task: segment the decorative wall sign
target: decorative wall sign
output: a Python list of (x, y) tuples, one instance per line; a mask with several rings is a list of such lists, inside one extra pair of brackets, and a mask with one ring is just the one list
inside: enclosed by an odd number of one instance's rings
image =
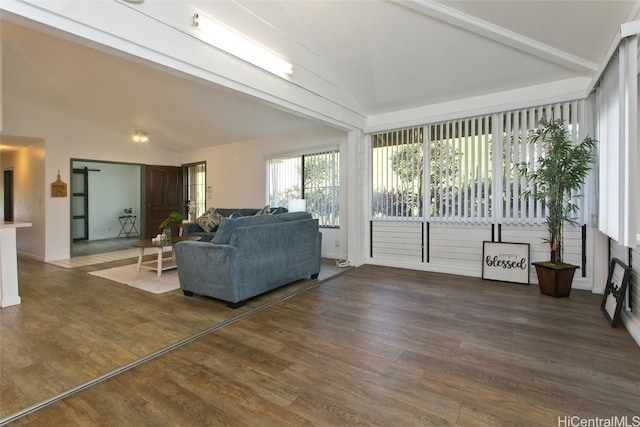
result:
[(492, 280), (529, 284), (529, 269), (530, 265), (529, 258), (530, 251), (528, 243), (514, 243), (483, 241), (482, 274), (482, 278)]
[(619, 321), (622, 305), (630, 277), (630, 268), (617, 258), (613, 258), (611, 262), (607, 281), (601, 305), (601, 309), (612, 327), (616, 327)]
[(58, 170), (57, 180), (53, 183), (51, 185), (51, 197), (67, 197), (67, 184), (65, 183), (61, 180), (59, 171)]

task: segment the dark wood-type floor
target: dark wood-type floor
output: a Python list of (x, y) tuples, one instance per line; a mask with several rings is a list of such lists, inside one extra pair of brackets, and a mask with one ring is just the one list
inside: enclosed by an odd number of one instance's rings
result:
[[(245, 306), (235, 310), (229, 309), (224, 302), (204, 297), (185, 297), (180, 290), (158, 295), (153, 294), (87, 274), (88, 272), (137, 262), (137, 258), (67, 269), (19, 256), (18, 263), (20, 292), (22, 304), (0, 309), (0, 423), (9, 416), (129, 364), (221, 323), (246, 314), (258, 307), (281, 298), (343, 271), (331, 260), (324, 260), (318, 280), (302, 280), (250, 300)], [(98, 242), (102, 248), (119, 249), (120, 242)], [(152, 253), (145, 258), (156, 259)]]
[[(63, 426), (198, 426), (203, 425), (292, 426), (379, 425), (392, 426), (436, 425), (487, 426), (558, 426), (560, 418), (576, 416), (584, 419), (640, 416), (640, 349), (624, 328), (611, 329), (600, 311), (600, 296), (575, 290), (569, 299), (556, 299), (540, 295), (536, 287), (376, 266), (365, 266), (349, 271), (201, 337), (177, 349), (15, 421), (12, 425)], [(212, 302), (204, 299), (181, 299), (170, 311), (198, 311)], [(121, 312), (121, 321), (134, 327), (151, 307), (141, 307), (135, 315)], [(105, 315), (101, 311), (118, 302), (110, 301), (95, 316)], [(166, 310), (164, 299), (158, 309)]]

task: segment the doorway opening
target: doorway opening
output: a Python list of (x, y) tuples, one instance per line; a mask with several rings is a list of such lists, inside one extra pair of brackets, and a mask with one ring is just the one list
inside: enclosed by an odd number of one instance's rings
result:
[[(142, 202), (142, 165), (112, 162), (104, 162), (91, 160), (71, 159), (72, 174), (70, 188), (71, 202), (71, 257), (90, 255), (126, 249), (130, 249), (133, 242), (140, 239), (140, 233), (134, 233), (129, 229), (130, 221), (134, 222), (136, 230), (140, 230), (143, 219)], [(127, 233), (122, 232), (124, 216), (132, 216), (126, 221)]]
[(3, 172), (4, 194), (4, 221), (14, 221), (14, 198), (13, 171), (13, 167), (5, 169)]

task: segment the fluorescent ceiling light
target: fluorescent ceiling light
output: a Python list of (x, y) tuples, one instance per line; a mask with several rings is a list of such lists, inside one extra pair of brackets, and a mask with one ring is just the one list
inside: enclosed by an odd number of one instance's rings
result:
[(291, 76), (293, 73), (293, 65), (252, 40), (237, 32), (211, 19), (196, 13), (193, 17), (193, 29), (192, 33), (202, 40), (211, 45), (243, 60), (281, 77)]

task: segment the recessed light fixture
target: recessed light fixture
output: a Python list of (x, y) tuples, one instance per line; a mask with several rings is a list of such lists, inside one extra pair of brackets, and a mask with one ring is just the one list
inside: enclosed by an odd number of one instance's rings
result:
[(133, 141), (138, 142), (146, 142), (148, 141), (148, 137), (146, 133), (142, 131), (138, 130), (136, 130), (133, 135), (132, 137)]
[(240, 33), (218, 22), (199, 13), (193, 14), (192, 33), (201, 40), (238, 58), (257, 66), (278, 76), (283, 77), (291, 76), (293, 73), (293, 65), (264, 47)]

